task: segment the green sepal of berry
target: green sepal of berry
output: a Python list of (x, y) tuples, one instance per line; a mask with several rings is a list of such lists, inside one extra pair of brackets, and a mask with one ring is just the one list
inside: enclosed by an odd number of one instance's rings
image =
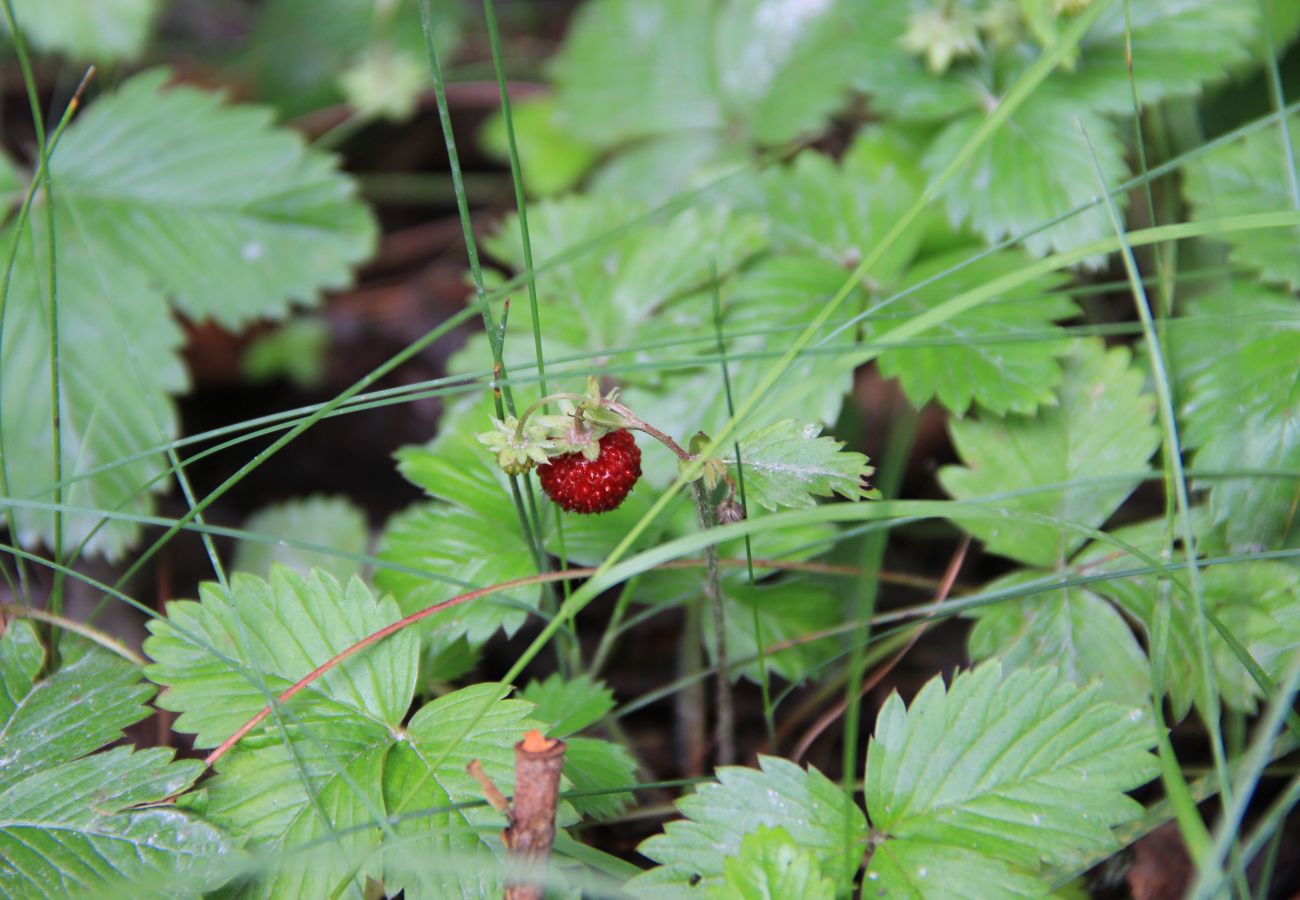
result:
[(494, 430), (476, 434), (477, 439), (495, 454), (498, 464), (507, 474), (516, 475), (523, 474), (538, 464), (545, 463), (556, 450), (555, 443), (540, 424), (531, 420), (525, 424), (522, 435), (518, 435), (518, 419), (512, 416), (502, 420), (492, 418)]

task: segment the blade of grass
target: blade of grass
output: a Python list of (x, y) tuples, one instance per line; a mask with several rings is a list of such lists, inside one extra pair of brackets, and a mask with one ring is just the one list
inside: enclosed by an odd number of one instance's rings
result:
[[(1168, 487), (1173, 487), (1179, 531), (1187, 564), (1188, 580), (1196, 612), (1194, 628), (1201, 679), (1201, 713), (1210, 731), (1212, 752), (1226, 801), (1230, 803), (1226, 764), (1219, 713), (1219, 693), (1213, 681), (1213, 671), (1206, 627), (1207, 609), (1197, 561), (1197, 548), (1185, 473), (1182, 467), (1182, 450), (1163, 348), (1156, 334), (1148, 300), (1131, 247), (1126, 240), (1123, 223), (1113, 201), (1108, 201), (1106, 207), (1112, 226), (1121, 245), (1120, 252), (1130, 282), (1133, 301), (1142, 326), (1156, 392), (1162, 439), (1161, 444)], [(1176, 804), (1179, 826), (1192, 858), (1199, 867), (1206, 863), (1210, 847), (1208, 830), (1194, 807), (1189, 809), (1187, 784), (1177, 767), (1168, 764), (1172, 751), (1163, 722), (1162, 697), (1153, 697), (1153, 710), (1157, 716), (1157, 733), (1161, 736), (1160, 755), (1166, 786)], [(1089, 152), (1099, 184), (1105, 190), (1105, 180), (1089, 136), (1081, 123), (1076, 122)]]

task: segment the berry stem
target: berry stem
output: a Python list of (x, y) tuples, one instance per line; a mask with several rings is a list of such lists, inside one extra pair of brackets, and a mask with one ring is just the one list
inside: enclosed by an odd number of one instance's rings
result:
[[(688, 463), (692, 462), (696, 459), (695, 455), (690, 453), (668, 435), (641, 419), (626, 406), (616, 401), (610, 400), (603, 400), (601, 405), (622, 416), (627, 422), (628, 428), (642, 431), (658, 440), (672, 451), (682, 461)], [(728, 499), (734, 497), (736, 490), (735, 484), (729, 474), (724, 471), (722, 476), (728, 487)]]

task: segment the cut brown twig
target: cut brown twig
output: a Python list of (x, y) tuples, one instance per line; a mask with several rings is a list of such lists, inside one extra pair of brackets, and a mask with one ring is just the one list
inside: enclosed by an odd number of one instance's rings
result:
[(513, 806), (509, 803), (484, 770), (478, 760), (471, 761), (466, 770), (479, 781), (489, 805), (506, 815), (509, 823), (501, 836), (507, 850), (507, 860), (510, 870), (504, 895), (505, 900), (543, 900), (545, 874), (555, 836), (556, 810), (566, 745), (563, 741), (545, 738), (540, 731), (531, 730), (515, 746), (515, 789)]

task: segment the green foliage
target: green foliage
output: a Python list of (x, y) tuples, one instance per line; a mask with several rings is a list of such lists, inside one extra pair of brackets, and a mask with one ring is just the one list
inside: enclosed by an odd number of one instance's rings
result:
[[(1290, 181), (1297, 173), (1287, 174), (1288, 159), (1277, 129), (1261, 130), (1217, 149), (1188, 164), (1184, 189), (1196, 218), (1211, 218), (1257, 213), (1278, 209), (1281, 199), (1291, 196)], [(1264, 281), (1284, 284), (1293, 290), (1300, 288), (1300, 264), (1294, 251), (1299, 229), (1278, 228), (1251, 235), (1225, 235), (1233, 261), (1259, 272)], [(1286, 139), (1290, 141), (1292, 153), (1300, 153), (1300, 117), (1294, 116), (1287, 120)]]
[(1216, 521), (1223, 523), (1230, 547), (1248, 549), (1264, 546), (1296, 546), (1300, 539), (1297, 511), (1300, 500), (1300, 481), (1293, 476), (1300, 467), (1300, 371), (1300, 331), (1259, 328), (1258, 338), (1214, 359), (1190, 385), (1186, 416), (1187, 443), (1199, 448), (1195, 456), (1196, 468), (1209, 472), (1251, 471), (1248, 477), (1229, 477), (1214, 481), (1209, 505)]
[[(740, 439), (740, 458), (745, 471), (746, 487), (749, 499), (769, 509), (815, 506), (817, 496), (827, 497), (837, 494), (852, 500), (879, 496), (877, 492), (866, 487), (866, 480), (874, 471), (863, 454), (843, 451), (844, 442), (820, 436), (821, 426), (787, 419), (754, 431)], [(734, 456), (728, 463), (735, 465)]]
[[(550, 95), (511, 103), (512, 119), (524, 186), (530, 195), (545, 197), (559, 194), (575, 185), (592, 164), (596, 156), (589, 146), (576, 139), (556, 123), (555, 100)], [(479, 137), (485, 149), (499, 160), (509, 161), (509, 145), (504, 115), (497, 111), (485, 124)]]
[[(646, 896), (697, 885), (700, 891), (718, 890), (735, 876), (734, 859), (761, 854), (787, 859), (783, 867), (811, 879), (817, 871), (842, 877), (856, 870), (860, 858), (841, 855), (868, 843), (866, 881), (881, 891), (908, 897), (976, 897), (991, 884), (1005, 886), (1009, 896), (1040, 896), (1049, 892), (1054, 867), (1078, 866), (1093, 853), (1119, 847), (1113, 828), (1138, 817), (1142, 807), (1124, 793), (1155, 777), (1155, 760), (1147, 751), (1156, 738), (1144, 710), (1100, 700), (1097, 686), (1079, 687), (1054, 668), (1021, 670), (1005, 675), (996, 663), (957, 676), (947, 690), (939, 677), (929, 681), (908, 708), (895, 693), (881, 710), (866, 758), (865, 796), (872, 823), (820, 774), (774, 758), (760, 757), (760, 770), (720, 768), (718, 784), (707, 784), (677, 804), (687, 819), (670, 823), (640, 849), (661, 865), (630, 883)], [(791, 859), (787, 840), (762, 829), (780, 827), (803, 853)]]
[(254, 383), (266, 382), (282, 376), (301, 389), (319, 388), (326, 375), (326, 355), (329, 345), (328, 325), (319, 318), (296, 317), (268, 334), (259, 336), (251, 341), (240, 362), (241, 369), (245, 378)]
[[(1078, 310), (1068, 297), (1050, 292), (1062, 284), (1059, 278), (1041, 278), (974, 310), (952, 317), (935, 329), (929, 346), (924, 341), (882, 352), (879, 359), (881, 374), (899, 379), (907, 398), (918, 408), (933, 398), (954, 413), (964, 414), (974, 402), (993, 413), (1028, 413), (1051, 400), (1063, 374), (1057, 358), (1071, 346), (1053, 321), (1072, 317)], [(943, 274), (975, 256), (979, 250), (970, 246), (929, 258), (909, 271), (900, 300), (884, 306), (864, 323), (864, 341), (897, 326), (899, 319), (924, 313), (955, 295), (1025, 267), (1027, 259), (1019, 252), (1005, 251), (980, 258), (950, 275)]]
[(231, 844), (213, 825), (172, 807), (137, 808), (188, 788), (203, 771), (197, 761), (172, 762), (173, 752), (164, 748), (135, 752), (127, 747), (93, 753), (121, 736), (121, 728), (147, 717), (151, 688), (141, 683), (137, 667), (80, 638), (64, 635), (60, 643), (63, 663), (55, 673), (46, 675), (47, 654), (30, 620), (14, 619), (0, 638), (0, 892), (12, 897), (56, 897), (93, 892), (118, 892), (142, 881), (155, 881), (160, 889), (166, 880), (200, 878), (206, 864), (230, 852)]
[(304, 576), (314, 567), (342, 582), (362, 573), (363, 565), (356, 560), (320, 551), (288, 546), (280, 541), (291, 540), (355, 555), (365, 554), (369, 538), (365, 514), (345, 497), (318, 495), (271, 506), (254, 513), (244, 524), (244, 530), (265, 535), (266, 541), (241, 541), (237, 547), (233, 568), (266, 578), (274, 564), (284, 565)]
[(1091, 852), (1114, 850), (1120, 845), (1111, 828), (1139, 817), (1141, 806), (1123, 793), (1155, 777), (1155, 760), (1146, 752), (1155, 742), (1154, 729), (1142, 707), (1125, 707), (1099, 700), (1097, 686), (1079, 688), (1055, 669), (1018, 670), (1004, 677), (999, 665), (988, 664), (956, 677), (946, 692), (940, 678), (931, 679), (908, 707), (894, 694), (880, 711), (867, 756), (865, 796), (876, 834), (867, 877), (891, 892), (895, 887), (906, 896), (941, 895), (1001, 864), (1010, 885), (1052, 866), (1073, 867), (1085, 861)]
[[(1031, 667), (1045, 660), (1057, 661), (1065, 677), (1081, 686), (1095, 679), (1101, 683), (1100, 696), (1110, 701), (1132, 705), (1144, 704), (1150, 694), (1149, 661), (1122, 614), (1106, 600), (1086, 588), (1075, 587), (1019, 597), (972, 611), (977, 623), (969, 635), (970, 654), (976, 661), (997, 656), (1005, 670)], [(985, 586), (988, 591), (1010, 589), (1036, 581), (1033, 572), (1023, 571)]]
[[(38, 51), (63, 53), (74, 58), (102, 63), (134, 60), (141, 55), (161, 5), (160, 0), (53, 0), (49, 3), (38, 0), (12, 0), (14, 16), (27, 41)], [(0, 16), (0, 33), (9, 39), (7, 24)]]
[[(476, 801), (482, 794), (464, 766), (476, 757), (503, 788), (512, 782), (512, 744), (537, 723), (527, 718), (530, 704), (496, 699), (505, 693), (500, 685), (480, 684), (432, 701), (407, 719), (416, 684), (419, 640), (414, 631), (404, 630), (340, 664), (276, 710), (265, 725), (219, 762), (217, 777), (206, 784), (206, 816), (245, 839), (249, 848), (261, 852), (285, 851), (335, 834), (330, 857), (289, 856), (261, 884), (257, 892), (270, 896), (321, 895), (370, 876), (407, 888), (415, 896), (446, 896), (450, 884), (472, 889), (460, 873), (407, 862), (397, 853), (375, 859), (381, 830), (365, 826), (382, 817)], [(276, 566), (269, 582), (236, 574), (229, 598), (215, 585), (204, 585), (201, 602), (169, 603), (167, 620), (158, 620), (145, 647), (154, 661), (147, 674), (165, 687), (159, 705), (180, 713), (176, 728), (196, 734), (196, 746), (213, 747), (267, 703), (266, 691), (277, 693), (363, 637), (398, 619), (396, 604), (387, 598), (377, 602), (357, 579), (345, 588), (319, 571), (306, 578)], [(396, 826), (396, 836), (430, 848), (433, 855), (490, 853), (497, 840), (474, 829), (493, 820), (492, 811), (477, 806), (413, 818)], [(499, 878), (494, 864), (480, 874), (486, 885)]]
[(782, 827), (756, 830), (742, 839), (738, 856), (724, 861), (725, 886), (716, 890), (717, 896), (745, 900), (777, 900), (781, 898), (798, 897), (810, 900), (830, 900), (835, 896), (833, 880), (821, 876), (819, 863), (813, 852), (797, 844)]
[[(260, 97), (274, 104), (284, 116), (297, 116), (356, 96), (356, 76), (377, 63), (387, 69), (388, 77), (371, 80), (374, 87), (382, 91), (378, 98), (413, 113), (414, 90), (422, 85), (404, 80), (400, 74), (415, 71), (427, 77), (427, 58), (421, 27), (418, 0), (397, 0), (381, 3), (352, 0), (270, 0), (260, 5), (256, 21), (238, 65), (254, 81)], [(460, 3), (455, 0), (431, 3), (434, 42), (444, 62), (459, 33)], [(367, 113), (382, 111), (377, 106), (363, 109)]]
[[(63, 476), (92, 472), (64, 490), (65, 504), (147, 515), (162, 472), (160, 457), (140, 453), (174, 438), (177, 422), (169, 397), (187, 386), (177, 352), (181, 337), (166, 304), (196, 319), (211, 317), (231, 327), (257, 316), (282, 316), (290, 302), (312, 302), (321, 289), (346, 284), (350, 267), (368, 255), (374, 243), (374, 222), (330, 157), (306, 148), (298, 135), (272, 128), (268, 112), (256, 108), (223, 106), (215, 95), (187, 87), (164, 88), (166, 73), (154, 71), (131, 78), (118, 91), (95, 102), (66, 132), (50, 165), (57, 186), (53, 217), (47, 204), (33, 207), (31, 231), (16, 235), (13, 222), (0, 235), (0, 246), (19, 245), (4, 318), (3, 442), (9, 495), (49, 502), (54, 478), (49, 387), (47, 228), (56, 229)], [(136, 539), (138, 527), (116, 520), (101, 528), (89, 546), (116, 558)], [(54, 543), (51, 513), (21, 508), (17, 514), (22, 541)], [(69, 541), (88, 536), (95, 520), (77, 516), (65, 523)]]
[[(724, 586), (725, 602), (726, 644), (730, 661), (759, 656), (759, 636), (766, 648), (839, 625), (843, 619), (841, 603), (828, 590), (802, 581), (792, 580), (751, 586), (741, 581), (745, 576), (744, 570), (737, 570), (735, 578)], [(819, 641), (802, 641), (777, 653), (768, 653), (765, 662), (768, 670), (792, 681), (801, 681), (839, 649), (834, 640), (824, 639)], [(761, 664), (756, 660), (734, 670), (753, 681), (760, 681)], [(705, 625), (706, 647), (713, 652), (712, 623)]]
[(520, 697), (535, 705), (534, 715), (551, 726), (547, 731), (548, 736), (563, 738), (583, 730), (599, 721), (614, 707), (613, 692), (601, 682), (586, 675), (580, 675), (567, 680), (557, 673), (543, 681), (531, 681), (520, 693)]
[(1058, 405), (1041, 409), (1035, 416), (1009, 415), (1003, 419), (951, 420), (949, 429), (965, 466), (941, 469), (940, 482), (957, 499), (989, 498), (988, 503), (1006, 511), (1005, 519), (958, 519), (967, 530), (981, 538), (992, 551), (1030, 565), (1049, 567), (1061, 565), (1088, 537), (1077, 529), (1023, 520), (1017, 512), (1053, 517), (1075, 526), (1100, 527), (1145, 475), (1148, 461), (1158, 444), (1153, 398), (1142, 392), (1143, 376), (1130, 366), (1127, 349), (1104, 350), (1100, 342), (1082, 341), (1066, 361), (1066, 374), (1058, 394)]
[(822, 871), (835, 875), (856, 869), (861, 843), (869, 836), (865, 817), (837, 786), (815, 769), (803, 769), (793, 763), (773, 757), (760, 756), (758, 769), (726, 767), (717, 770), (718, 783), (707, 783), (676, 803), (685, 819), (667, 823), (664, 832), (645, 841), (638, 849), (660, 865), (628, 883), (634, 894), (652, 896), (670, 887), (698, 886), (703, 892), (725, 885), (725, 861), (739, 854), (745, 837), (763, 827), (784, 829), (795, 843), (814, 857)]
[[(601, 148), (639, 142), (643, 152), (659, 141), (678, 141), (687, 132), (691, 150), (677, 144), (670, 155), (693, 157), (697, 165), (717, 160), (723, 139), (739, 134), (744, 141), (770, 146), (820, 129), (847, 97), (851, 84), (864, 65), (862, 17), (868, 6), (858, 0), (792, 4), (771, 0), (670, 0), (652, 5), (629, 0), (609, 0), (582, 7), (552, 68), (556, 85), (559, 124), (581, 139)], [(665, 170), (669, 182), (657, 186), (665, 197), (682, 184), (690, 169)]]
[[(283, 566), (274, 566), (269, 581), (249, 575), (234, 574), (228, 594), (219, 584), (206, 583), (200, 587), (200, 600), (169, 602), (166, 618), (152, 621), (145, 650), (155, 663), (146, 671), (150, 679), (165, 687), (157, 702), (160, 707), (180, 713), (175, 728), (195, 735), (196, 747), (215, 747), (268, 703), (268, 693), (276, 695), (358, 640), (399, 619), (399, 612), (390, 597), (377, 601), (358, 579), (343, 585), (316, 569), (306, 578)], [(377, 651), (345, 661), (283, 707), (302, 725), (320, 725), (350, 715), (382, 729), (382, 723), (400, 724), (411, 701), (417, 640), (412, 632), (404, 631), (386, 639)]]
[(563, 773), (575, 792), (598, 792), (584, 797), (572, 796), (568, 802), (581, 815), (598, 819), (612, 817), (620, 813), (634, 801), (633, 794), (621, 789), (637, 784), (637, 763), (631, 753), (620, 744), (592, 738), (573, 737), (566, 739), (567, 747)]

